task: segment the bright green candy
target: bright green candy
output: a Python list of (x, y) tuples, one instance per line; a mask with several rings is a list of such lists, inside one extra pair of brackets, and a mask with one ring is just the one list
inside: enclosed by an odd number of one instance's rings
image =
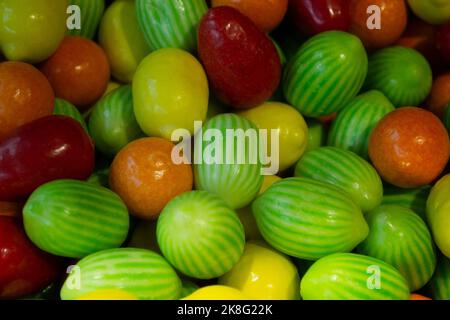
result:
[(426, 220), (426, 203), (430, 192), (431, 186), (426, 186), (415, 189), (406, 189), (400, 188), (393, 186), (389, 185), (384, 187), (384, 194), (382, 202), (383, 205), (397, 205), (405, 207), (411, 209), (415, 213), (419, 215), (423, 220)]
[(73, 36), (80, 36), (88, 38), (93, 39), (96, 34), (97, 29), (103, 15), (105, 8), (105, 0), (69, 0), (70, 4), (79, 6), (81, 11), (81, 29), (77, 29), (69, 30), (68, 33)]
[(253, 202), (252, 209), (256, 219), (259, 230), (266, 241), (277, 250), (294, 257), (309, 260), (315, 260), (333, 253), (342, 252), (350, 252), (368, 236), (368, 227), (360, 208), (352, 201), (348, 195), (335, 186), (306, 178), (288, 178), (274, 184)]
[(432, 71), (427, 61), (420, 53), (413, 49), (398, 46), (383, 49), (372, 55), (369, 60), (369, 71), (364, 86), (367, 90), (374, 89), (378, 90), (384, 93), (389, 100), (397, 107), (408, 106), (417, 106), (425, 100), (431, 90), (432, 82)]
[(447, 128), (450, 134), (450, 105), (449, 103), (445, 110), (444, 119), (444, 123)]
[(387, 99), (385, 95), (379, 91), (373, 90), (358, 96), (354, 99), (343, 109), (339, 112), (336, 118), (333, 122), (328, 137), (328, 145), (337, 147), (352, 151), (365, 159), (369, 159), (368, 152), (369, 139), (372, 131), (381, 119), (387, 114), (395, 109), (391, 102)]
[(181, 292), (180, 299), (184, 298), (188, 296), (194, 292), (199, 289), (199, 286), (190, 281), (186, 280), (182, 280), (182, 288)]
[(55, 97), (54, 110), (53, 114), (58, 115), (62, 115), (70, 117), (79, 122), (84, 129), (88, 132), (87, 126), (85, 121), (82, 115), (74, 105), (67, 101), (62, 99), (56, 98)]
[(112, 156), (119, 152), (122, 148), (130, 142), (136, 139), (144, 136), (136, 120), (133, 109), (132, 89), (130, 85), (126, 85), (114, 90), (97, 102), (92, 111), (89, 121), (89, 128), (91, 135), (95, 142), (96, 146), (103, 154)]
[(244, 229), (236, 213), (220, 198), (206, 191), (192, 191), (181, 195), (171, 200), (163, 210), (157, 222), (157, 238), (160, 249), (168, 261), (178, 270), (188, 276), (200, 279), (210, 279), (218, 277), (229, 271), (239, 260), (244, 250), (245, 240)]
[(297, 108), (304, 116), (315, 117), (328, 115), (345, 107), (360, 91), (367, 73), (368, 61), (366, 52), (359, 38), (348, 33), (337, 31), (332, 31), (319, 34), (307, 41), (290, 61), (286, 68), (283, 85), (285, 95), (290, 104)]
[(438, 300), (450, 300), (450, 259), (442, 255), (438, 258), (438, 262), (436, 270), (430, 282), (430, 286), (432, 294), (433, 299)]
[(304, 276), (301, 282), (301, 295), (304, 300), (409, 300), (410, 296), (410, 292), (406, 281), (400, 273), (392, 266), (380, 260), (367, 256), (349, 253), (338, 253), (323, 258), (316, 262), (307, 272)]
[(136, 0), (136, 10), (139, 24), (149, 46), (154, 50), (165, 48), (178, 48), (193, 52), (196, 50), (197, 42), (197, 27), (202, 17), (208, 9), (205, 0), (179, 0), (175, 1), (159, 0)]
[(376, 170), (366, 161), (353, 152), (333, 147), (321, 147), (305, 154), (298, 162), (295, 169), (295, 176), (300, 177), (304, 177), (330, 184), (340, 188), (349, 194), (350, 198), (365, 212), (373, 209), (381, 203), (383, 192), (382, 182)]
[(78, 262), (66, 280), (61, 290), (60, 296), (62, 300), (72, 300), (91, 292), (106, 289), (119, 289), (129, 293), (142, 300), (168, 300), (179, 299), (181, 292), (181, 281), (174, 270), (165, 259), (158, 254), (150, 250), (131, 248), (118, 248), (98, 252), (88, 256)]
[(409, 284), (411, 291), (415, 291), (423, 287), (431, 278), (435, 269), (436, 263), (436, 258), (434, 250), (432, 237), (425, 223), (419, 216), (409, 209), (404, 207), (393, 205), (385, 205), (377, 208), (366, 214), (366, 218), (368, 222), (370, 231), (368, 238), (358, 246), (358, 252), (384, 261), (395, 267), (402, 274)]
[[(257, 129), (249, 120), (234, 114), (222, 114), (209, 119), (203, 127), (203, 143), (195, 143), (195, 148), (194, 153), (201, 156), (202, 163), (194, 165), (195, 181), (196, 189), (209, 191), (220, 196), (230, 206), (234, 209), (242, 208), (247, 205), (255, 198), (259, 191), (263, 181), (260, 161), (251, 161), (251, 155), (256, 155), (257, 159), (259, 144), (257, 140), (250, 144), (250, 139), (245, 139), (245, 143), (242, 144), (245, 154), (241, 154), (243, 160), (239, 164), (240, 157), (239, 144), (235, 134), (232, 140), (226, 133), (227, 129), (233, 129), (235, 133), (237, 129), (241, 129), (245, 131)], [(211, 159), (212, 152), (208, 152), (214, 144), (210, 140), (207, 136), (209, 129), (217, 129), (223, 138), (223, 144), (222, 157), (217, 156)], [(227, 146), (234, 145), (234, 151), (230, 158), (227, 162), (227, 159), (230, 155), (227, 151)], [(224, 164), (218, 164), (219, 161)], [(256, 147), (256, 150), (251, 148)]]
[(75, 258), (81, 258), (95, 252), (106, 249), (118, 247), (125, 241), (129, 226), (129, 217), (127, 209), (122, 200), (114, 193), (108, 189), (91, 184), (87, 182), (72, 180), (57, 180), (43, 185), (34, 191), (24, 206), (23, 213), (24, 224), (27, 235), (38, 247), (47, 252), (60, 256)]
[(322, 123), (313, 119), (306, 119), (306, 120), (308, 127), (308, 142), (306, 150), (306, 152), (316, 149), (324, 145), (326, 140), (326, 132), (325, 125)]

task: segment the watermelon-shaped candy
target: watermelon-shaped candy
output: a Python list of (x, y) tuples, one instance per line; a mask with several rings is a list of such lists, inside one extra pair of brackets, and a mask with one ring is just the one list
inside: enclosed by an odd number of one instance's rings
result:
[(53, 115), (60, 115), (70, 117), (79, 122), (84, 129), (85, 129), (87, 133), (88, 131), (85, 120), (80, 112), (74, 105), (67, 101), (59, 98), (55, 98)]
[(80, 15), (81, 23), (81, 28), (77, 29), (69, 30), (69, 34), (73, 36), (82, 36), (91, 39), (93, 39), (96, 34), (97, 29), (103, 15), (105, 7), (105, 0), (69, 0), (70, 4), (78, 6), (80, 9), (81, 17)]
[(384, 188), (384, 193), (382, 203), (384, 205), (397, 205), (405, 207), (411, 209), (415, 213), (419, 215), (422, 219), (426, 221), (426, 205), (427, 201), (431, 188), (430, 186), (426, 186), (414, 189), (406, 189), (397, 187), (390, 185), (386, 185)]
[(441, 255), (438, 261), (437, 267), (433, 277), (430, 282), (430, 288), (432, 293), (432, 297), (436, 300), (450, 300), (450, 259), (442, 255)]

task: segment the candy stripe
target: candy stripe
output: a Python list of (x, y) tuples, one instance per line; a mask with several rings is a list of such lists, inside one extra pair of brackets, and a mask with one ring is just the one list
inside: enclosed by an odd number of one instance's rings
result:
[(79, 122), (84, 129), (88, 132), (87, 126), (85, 121), (82, 115), (74, 105), (67, 101), (62, 99), (56, 98), (55, 99), (54, 106), (54, 110), (53, 114), (56, 115), (61, 115), (70, 117)]
[(105, 0), (70, 0), (70, 4), (79, 6), (81, 10), (81, 30), (73, 29), (75, 30), (69, 30), (68, 34), (75, 36), (82, 36), (93, 40), (105, 9)]
[(442, 255), (441, 255), (438, 262), (436, 270), (430, 283), (430, 288), (432, 292), (432, 297), (436, 300), (450, 300), (450, 259)]
[(384, 194), (382, 202), (383, 205), (397, 205), (405, 207), (411, 209), (415, 213), (419, 215), (426, 222), (426, 204), (431, 188), (430, 186), (426, 186), (416, 189), (405, 189), (392, 186), (388, 186), (384, 188)]

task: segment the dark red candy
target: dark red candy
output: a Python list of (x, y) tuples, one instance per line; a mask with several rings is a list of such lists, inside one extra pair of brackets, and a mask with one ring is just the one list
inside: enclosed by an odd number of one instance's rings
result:
[(439, 30), (437, 36), (437, 46), (442, 58), (448, 63), (450, 63), (450, 22), (448, 22), (448, 23), (442, 26)]
[(48, 116), (34, 121), (20, 127), (8, 138), (0, 144), (0, 201), (19, 201), (24, 199), (40, 185), (47, 182), (58, 179), (73, 179), (86, 180), (91, 174), (94, 167), (94, 147), (90, 138), (80, 124), (71, 118), (63, 116)]
[(201, 60), (204, 66), (213, 89), (220, 100), (236, 108), (249, 108), (259, 105), (271, 97), (279, 85), (281, 74), (281, 64), (276, 48), (268, 36), (261, 31), (251, 20), (233, 8), (224, 6), (210, 9), (200, 22), (198, 41), (198, 49)]

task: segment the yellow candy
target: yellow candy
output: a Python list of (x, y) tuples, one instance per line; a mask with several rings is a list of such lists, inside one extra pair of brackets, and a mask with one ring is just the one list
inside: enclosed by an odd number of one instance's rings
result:
[(300, 279), (296, 268), (289, 258), (261, 243), (257, 242), (248, 242), (240, 260), (233, 268), (233, 269), (219, 279), (219, 283), (225, 285), (239, 289), (245, 295), (253, 300), (291, 300), (299, 298), (299, 289)]
[(89, 293), (79, 297), (75, 300), (138, 300), (136, 297), (124, 291), (116, 289), (109, 289), (107, 290), (101, 290)]
[(213, 286), (208, 286), (201, 288), (197, 290), (193, 293), (182, 300), (249, 300), (243, 293), (236, 289), (231, 287), (219, 285), (211, 285)]

